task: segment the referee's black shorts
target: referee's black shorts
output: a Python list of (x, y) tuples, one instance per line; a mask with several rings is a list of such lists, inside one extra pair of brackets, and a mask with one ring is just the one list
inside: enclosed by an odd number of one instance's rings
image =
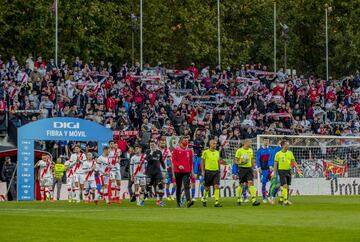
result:
[(282, 186), (286, 184), (287, 185), (291, 185), (291, 170), (280, 170), (278, 171), (281, 185)]
[(238, 171), (238, 175), (240, 183), (244, 183), (250, 181), (252, 181), (254, 177), (253, 173), (253, 169), (251, 168), (249, 168), (239, 167)]
[(147, 183), (150, 185), (155, 186), (161, 183), (162, 183), (163, 177), (162, 178), (162, 174), (161, 172), (157, 172), (157, 173), (147, 175)]
[(208, 187), (216, 185), (220, 185), (220, 171), (215, 171), (205, 170), (205, 178), (204, 176), (205, 182), (205, 187)]

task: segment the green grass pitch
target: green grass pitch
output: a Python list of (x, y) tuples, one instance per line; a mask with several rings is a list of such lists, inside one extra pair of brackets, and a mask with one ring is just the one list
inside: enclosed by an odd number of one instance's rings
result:
[(360, 241), (360, 196), (339, 197), (335, 196), (292, 196), (293, 205), (288, 207), (276, 205), (263, 204), (259, 207), (252, 207), (248, 202), (240, 207), (235, 206), (235, 199), (227, 198), (222, 200), (224, 208), (214, 208), (210, 199), (207, 208), (203, 208), (200, 201), (196, 202), (195, 206), (191, 208), (176, 208), (174, 201), (168, 202), (165, 208), (156, 207), (153, 201), (146, 201), (145, 207), (139, 208), (136, 204), (125, 201), (120, 205), (115, 204), (108, 206), (102, 203), (97, 206), (93, 204), (70, 204), (64, 201), (52, 203), (28, 202), (6, 202), (0, 203), (0, 241), (117, 241), (121, 242), (128, 241), (187, 241), (191, 242), (204, 241), (214, 241), (218, 242), (231, 241), (261, 241), (265, 242), (274, 241), (302, 242), (313, 241)]

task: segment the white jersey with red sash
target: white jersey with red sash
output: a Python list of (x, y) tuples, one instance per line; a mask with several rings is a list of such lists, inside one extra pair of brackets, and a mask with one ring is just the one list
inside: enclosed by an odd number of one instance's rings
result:
[(111, 169), (111, 171), (115, 171), (120, 170), (120, 159), (121, 153), (120, 149), (115, 149), (117, 150), (110, 150), (109, 154), (109, 158)]
[(101, 185), (103, 186), (108, 184), (108, 177), (110, 174), (110, 164), (109, 157), (107, 156), (102, 155), (97, 158), (96, 166), (96, 170), (99, 171), (99, 177)]
[(83, 174), (82, 166), (84, 161), (86, 160), (85, 154), (81, 153), (80, 154), (74, 153), (73, 153), (70, 158), (70, 162), (75, 164), (73, 170), (73, 171), (75, 175), (79, 175)]
[(74, 168), (75, 164), (73, 162), (72, 164), (70, 160), (68, 160), (63, 164), (67, 167), (66, 176), (68, 178), (73, 178), (74, 174)]
[(95, 174), (94, 169), (96, 165), (96, 163), (94, 159), (90, 161), (88, 160), (87, 160), (83, 162), (83, 167), (82, 165), (83, 172), (85, 176), (85, 181), (94, 181), (95, 179)]
[(66, 182), (68, 190), (69, 198), (70, 202), (73, 197), (72, 193), (72, 189), (74, 189), (75, 176), (74, 171), (75, 163), (72, 163), (71, 160), (67, 160), (64, 165), (65, 165), (67, 170), (66, 171)]
[(144, 154), (136, 154), (130, 158), (130, 172), (133, 178), (141, 177), (145, 177), (146, 160), (145, 159)]
[(52, 178), (53, 176), (52, 167), (51, 162), (47, 162), (43, 160), (40, 160), (38, 164), (40, 168), (39, 176), (40, 180), (48, 178)]
[(110, 160), (108, 156), (106, 156), (102, 155), (98, 157), (96, 166), (96, 170), (98, 170), (101, 176), (102, 175), (108, 175), (110, 171)]

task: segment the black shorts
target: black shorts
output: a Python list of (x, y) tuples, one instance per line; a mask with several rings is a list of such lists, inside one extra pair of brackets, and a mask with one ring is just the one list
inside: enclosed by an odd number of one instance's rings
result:
[(161, 172), (157, 172), (159, 173), (155, 173), (153, 174), (147, 175), (147, 182), (150, 186), (153, 185), (157, 185), (161, 183), (162, 183), (163, 177)]
[(247, 168), (239, 167), (238, 171), (238, 175), (240, 183), (244, 183), (250, 181), (252, 181), (254, 177), (253, 173), (253, 169), (251, 168)]
[(208, 187), (216, 185), (220, 185), (220, 171), (215, 171), (205, 170), (205, 187)]
[(289, 185), (291, 185), (291, 170), (279, 170), (278, 172), (279, 174), (280, 182), (282, 186), (286, 184)]

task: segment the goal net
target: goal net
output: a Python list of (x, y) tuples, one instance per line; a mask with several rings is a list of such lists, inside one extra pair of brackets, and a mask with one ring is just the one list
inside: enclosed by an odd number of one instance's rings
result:
[[(360, 178), (360, 137), (324, 136), (294, 136), (272, 135), (258, 135), (257, 138), (253, 139), (252, 146), (255, 155), (257, 150), (263, 143), (264, 138), (268, 138), (270, 142), (269, 146), (274, 148), (279, 145), (280, 141), (285, 140), (289, 141), (289, 149), (294, 153), (295, 159), (302, 173), (297, 173), (294, 169), (292, 172), (294, 178), (321, 178), (330, 180), (330, 179), (346, 177), (353, 178)], [(231, 140), (226, 142), (222, 148), (222, 155), (228, 164), (232, 164), (234, 160), (236, 151), (243, 144), (244, 140)], [(260, 190), (260, 180), (259, 173), (256, 180), (258, 191)]]
[[(308, 178), (319, 178), (323, 177), (329, 179), (336, 177), (360, 177), (360, 137), (354, 137), (348, 136), (344, 137), (340, 136), (294, 136), (272, 135), (260, 135), (255, 139), (253, 140), (252, 147), (255, 152), (263, 143), (263, 138), (268, 138), (270, 142), (269, 146), (275, 148), (281, 140), (287, 140), (290, 144), (289, 148), (294, 154), (297, 163), (302, 172), (301, 177)], [(230, 140), (224, 145), (223, 152), (224, 158), (229, 162), (233, 162), (235, 157), (236, 150), (241, 147), (243, 140)], [(294, 174), (295, 177), (300, 177), (299, 174)]]
[(270, 141), (270, 147), (276, 147), (281, 140), (287, 140), (290, 145), (289, 149), (293, 151), (298, 166), (302, 171), (302, 177), (307, 178), (318, 178), (323, 177), (329, 179), (337, 177), (360, 177), (360, 137), (345, 136), (347, 137), (339, 136), (293, 136), (271, 135), (258, 135), (256, 144), (258, 149), (263, 143), (263, 139), (267, 137)]

